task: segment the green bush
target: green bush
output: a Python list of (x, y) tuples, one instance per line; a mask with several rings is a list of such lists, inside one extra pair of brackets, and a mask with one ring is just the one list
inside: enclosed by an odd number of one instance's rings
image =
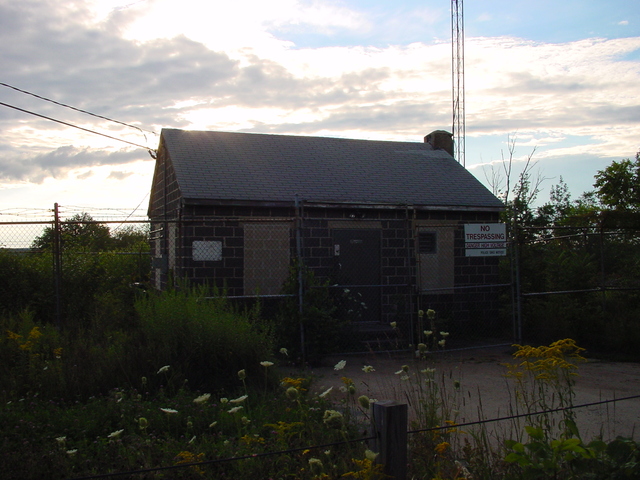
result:
[[(245, 369), (251, 378), (259, 378), (263, 387), (268, 377), (259, 363), (271, 359), (273, 345), (270, 327), (261, 320), (258, 306), (248, 312), (235, 309), (223, 298), (208, 300), (203, 289), (149, 293), (127, 307), (131, 312), (126, 329), (104, 317), (109, 311), (87, 315), (87, 327), (57, 329), (49, 323), (40, 321), (32, 310), (0, 317), (0, 379), (5, 398), (39, 391), (44, 397), (85, 398), (104, 393), (116, 387), (143, 388), (142, 377), (177, 392), (187, 382), (194, 389), (201, 388), (216, 391), (238, 386), (237, 371)], [(171, 366), (169, 375), (157, 375), (158, 370), (165, 365)]]
[[(345, 313), (345, 302), (349, 300), (342, 289), (335, 289), (329, 288), (329, 281), (321, 281), (317, 279), (312, 271), (308, 269), (303, 269), (301, 277), (303, 286), (303, 309), (300, 313), (298, 295), (300, 282), (298, 267), (292, 267), (288, 278), (283, 285), (282, 293), (292, 296), (282, 301), (275, 316), (274, 325), (275, 337), (279, 345), (287, 348), (292, 359), (300, 361), (305, 357), (305, 362), (314, 363), (322, 356), (345, 350), (345, 342), (353, 338), (349, 318)], [(303, 338), (305, 349), (304, 356), (301, 347)]]
[(196, 289), (175, 289), (159, 293), (152, 293), (136, 302), (142, 344), (140, 351), (146, 369), (153, 372), (166, 365), (170, 365), (173, 379), (187, 380), (192, 388), (202, 388), (217, 389), (237, 383), (237, 371), (245, 369), (247, 373), (260, 368), (260, 362), (269, 360), (274, 349), (270, 326), (261, 320), (259, 307), (246, 311), (238, 311), (224, 297), (208, 298), (204, 287)]

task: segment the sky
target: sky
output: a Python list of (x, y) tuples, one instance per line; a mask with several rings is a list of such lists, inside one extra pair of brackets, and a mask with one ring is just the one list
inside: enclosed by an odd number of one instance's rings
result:
[[(442, 0), (233, 0), (19, 0), (0, 0), (0, 221), (10, 221), (18, 211), (53, 208), (54, 203), (87, 211), (106, 207), (145, 214), (154, 166), (149, 150), (157, 148), (161, 128), (250, 132), (423, 142), (423, 136), (436, 129), (452, 130), (451, 18), (450, 2)], [(466, 168), (492, 190), (504, 179), (503, 161), (512, 157), (515, 172), (530, 156), (535, 164), (532, 174), (542, 182), (538, 203), (548, 201), (550, 188), (563, 178), (574, 200), (593, 187), (594, 175), (615, 160), (634, 157), (640, 148), (640, 2), (624, 0), (574, 1), (467, 0), (464, 4), (465, 52)]]

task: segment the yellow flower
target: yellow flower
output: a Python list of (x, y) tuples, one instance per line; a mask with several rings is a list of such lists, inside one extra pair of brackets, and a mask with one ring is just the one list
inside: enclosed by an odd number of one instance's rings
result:
[(36, 327), (33, 327), (29, 334), (29, 338), (32, 339), (36, 340), (44, 335), (40, 332), (40, 331), (38, 326), (34, 326)]
[[(203, 462), (204, 458), (204, 454), (202, 453), (196, 455), (188, 451), (182, 451), (176, 456), (174, 465), (189, 464), (198, 463)], [(204, 470), (197, 465), (194, 465), (188, 468), (194, 471), (200, 475), (204, 475)], [(196, 439), (194, 436), (189, 443)]]
[(281, 380), (281, 385), (284, 387), (294, 387), (299, 390), (304, 391), (305, 389), (301, 387), (305, 380), (304, 378), (296, 378), (286, 377)]
[(20, 340), (22, 337), (22, 335), (20, 335), (9, 330), (7, 330), (7, 338), (13, 340)]
[(450, 446), (451, 445), (447, 442), (442, 442), (437, 445), (436, 444), (435, 450), (437, 454), (442, 455)]

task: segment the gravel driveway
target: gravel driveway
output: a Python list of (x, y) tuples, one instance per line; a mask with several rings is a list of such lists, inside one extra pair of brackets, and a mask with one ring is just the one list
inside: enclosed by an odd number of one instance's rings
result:
[[(312, 390), (317, 394), (333, 386), (331, 394), (336, 400), (340, 399), (339, 387), (344, 385), (342, 377), (352, 378), (357, 390), (356, 396), (363, 395), (380, 400), (391, 400), (406, 404), (408, 399), (406, 388), (410, 381), (402, 381), (398, 372), (403, 365), (408, 365), (410, 374), (426, 367), (434, 367), (440, 376), (459, 383), (463, 399), (457, 423), (473, 421), (482, 416), (487, 419), (507, 416), (511, 413), (513, 382), (505, 377), (506, 369), (504, 364), (513, 360), (510, 347), (495, 347), (481, 349), (451, 351), (435, 355), (427, 361), (418, 361), (407, 354), (376, 354), (356, 356), (340, 356), (326, 357), (320, 366), (310, 369), (304, 372), (313, 376)], [(584, 404), (632, 396), (640, 395), (640, 364), (589, 360), (579, 366), (574, 389), (576, 395), (574, 405)], [(576, 409), (578, 424), (583, 440), (587, 441), (601, 434), (604, 441), (620, 436), (640, 438), (640, 397), (612, 403)], [(345, 368), (337, 372), (333, 367), (341, 360), (346, 360)], [(376, 371), (367, 373), (362, 369), (370, 365)], [(497, 428), (505, 422), (495, 422)], [(301, 371), (290, 371), (295, 374)]]

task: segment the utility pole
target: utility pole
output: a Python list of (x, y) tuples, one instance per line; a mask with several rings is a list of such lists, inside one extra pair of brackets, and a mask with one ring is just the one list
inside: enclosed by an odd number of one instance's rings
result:
[(463, 0), (451, 0), (451, 19), (452, 41), (452, 90), (453, 112), (453, 122), (452, 129), (454, 144), (454, 157), (461, 165), (465, 166), (465, 93), (464, 70), (464, 23)]

